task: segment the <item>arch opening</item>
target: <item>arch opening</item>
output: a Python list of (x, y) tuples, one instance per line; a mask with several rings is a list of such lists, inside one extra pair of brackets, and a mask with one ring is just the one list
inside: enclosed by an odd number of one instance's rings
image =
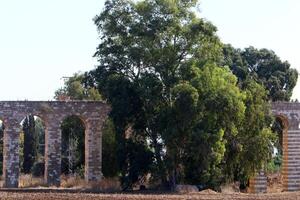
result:
[(286, 144), (286, 138), (288, 127), (288, 121), (286, 117), (285, 116), (277, 115), (271, 127), (272, 130), (276, 137), (275, 141), (272, 145), (272, 158), (268, 164), (267, 167), (269, 183), (268, 186), (268, 191), (272, 192), (276, 192), (284, 190), (285, 186), (285, 182), (284, 184), (285, 178), (285, 174), (283, 173), (284, 163), (284, 156), (286, 153), (284, 147), (285, 142)]
[(61, 131), (62, 135), (61, 144), (61, 171), (62, 175), (61, 179), (63, 184), (64, 181), (70, 177), (74, 177), (78, 178), (83, 179), (85, 174), (85, 132), (86, 128), (85, 121), (80, 117), (76, 115), (72, 115), (65, 118), (64, 119), (61, 124)]
[(20, 173), (19, 180), (19, 187), (27, 187), (44, 185), (45, 158), (45, 133), (46, 127), (44, 121), (40, 117), (35, 115), (30, 114), (25, 116), (21, 122), (20, 121), (21, 130), (19, 138), (19, 169)]

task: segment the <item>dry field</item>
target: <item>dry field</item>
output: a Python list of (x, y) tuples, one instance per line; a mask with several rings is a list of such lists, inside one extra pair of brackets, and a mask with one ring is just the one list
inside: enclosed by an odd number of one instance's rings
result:
[(155, 193), (149, 194), (125, 193), (127, 194), (113, 193), (104, 193), (100, 194), (92, 193), (87, 193), (90, 191), (100, 191), (98, 190), (109, 192), (120, 191), (120, 184), (113, 179), (106, 179), (97, 185), (97, 188), (93, 184), (90, 188), (84, 185), (83, 181), (75, 177), (62, 177), (62, 188), (55, 188), (43, 187), (43, 180), (34, 178), (30, 176), (22, 176), (20, 180), (20, 189), (6, 189), (0, 188), (0, 200), (11, 200), (15, 199), (20, 200), (51, 200), (49, 199), (68, 200), (122, 200), (176, 200), (220, 200), (222, 199), (227, 200), (260, 200), (264, 199), (271, 200), (279, 199), (286, 200), (293, 200), (300, 199), (300, 192), (282, 192), (282, 180), (279, 176), (270, 177), (268, 183), (268, 194), (255, 194), (239, 193), (234, 190), (232, 185), (227, 185), (229, 186), (222, 189), (223, 193), (218, 193), (211, 190), (205, 190), (196, 193), (182, 194), (159, 194)]
[(281, 193), (261, 194), (238, 194), (240, 193), (232, 194), (212, 194), (198, 193), (178, 195), (172, 194), (167, 195), (167, 194), (156, 195), (150, 194), (146, 195), (132, 194), (96, 194), (76, 193), (52, 192), (0, 192), (0, 199), (7, 200), (17, 199), (18, 200), (48, 200), (52, 199), (65, 200), (101, 200), (154, 200), (168, 200), (166, 199), (175, 200), (202, 200), (206, 199), (211, 200), (219, 200), (223, 199), (228, 200), (250, 200), (262, 199), (273, 200), (277, 199), (288, 200), (293, 200), (300, 199), (300, 192)]

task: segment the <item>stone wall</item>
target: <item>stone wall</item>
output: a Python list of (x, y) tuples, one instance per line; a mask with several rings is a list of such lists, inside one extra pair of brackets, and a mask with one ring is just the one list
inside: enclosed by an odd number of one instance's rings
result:
[(45, 180), (48, 185), (60, 185), (61, 163), (61, 131), (60, 127), (62, 122), (66, 117), (74, 115), (81, 118), (85, 125), (85, 177), (86, 181), (95, 181), (100, 180), (102, 175), (101, 170), (101, 164), (102, 136), (101, 131), (105, 120), (110, 109), (108, 105), (102, 102), (96, 101), (0, 101), (0, 118), (3, 122), (5, 126), (4, 135), (3, 162), (3, 167), (4, 187), (12, 188), (18, 187), (19, 171), (19, 135), (21, 131), (21, 126), (20, 124), (24, 117), (30, 114), (40, 117), (44, 121), (45, 129)]
[(295, 191), (300, 189), (300, 131), (299, 127), (300, 119), (300, 103), (278, 102), (272, 104), (272, 111), (275, 117), (280, 117), (285, 127), (283, 133), (283, 163), (282, 170), (284, 190), (287, 191)]

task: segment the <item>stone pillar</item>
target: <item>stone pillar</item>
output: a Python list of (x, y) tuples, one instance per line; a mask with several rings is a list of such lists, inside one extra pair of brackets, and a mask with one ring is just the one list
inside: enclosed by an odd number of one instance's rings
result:
[(19, 135), (21, 130), (20, 128), (20, 124), (14, 120), (10, 120), (7, 122), (5, 122), (4, 140), (3, 151), (3, 169), (4, 185), (2, 185), (6, 188), (17, 188), (19, 183)]
[(249, 192), (252, 193), (266, 193), (267, 191), (267, 178), (264, 172), (260, 172), (254, 177), (250, 178), (249, 183)]
[(300, 136), (299, 123), (297, 120), (293, 119), (289, 119), (289, 127), (287, 131), (284, 131), (283, 136), (283, 164), (282, 168), (283, 180), (284, 190), (287, 191), (296, 191), (300, 189)]
[(94, 119), (90, 120), (87, 120), (86, 126), (85, 137), (85, 179), (87, 182), (94, 181), (100, 181), (102, 177), (102, 131), (103, 121), (100, 119)]
[(49, 185), (53, 185), (58, 186), (60, 185), (61, 165), (61, 136), (60, 121), (56, 119), (48, 119), (48, 127), (45, 127), (45, 175), (44, 173), (45, 182)]
[(289, 191), (288, 185), (288, 161), (289, 163), (288, 159), (289, 155), (288, 157), (288, 126), (287, 128), (288, 124), (286, 123), (283, 124), (286, 126), (283, 131), (282, 134), (282, 161), (281, 172), (283, 183), (283, 190), (285, 191)]

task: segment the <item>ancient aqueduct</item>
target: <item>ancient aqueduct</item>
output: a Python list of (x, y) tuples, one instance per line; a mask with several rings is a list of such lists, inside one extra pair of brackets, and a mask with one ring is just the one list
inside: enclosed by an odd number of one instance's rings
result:
[[(61, 131), (60, 126), (62, 122), (66, 117), (74, 115), (80, 117), (85, 125), (85, 177), (86, 181), (100, 180), (102, 175), (101, 170), (101, 159), (102, 136), (101, 131), (104, 122), (110, 109), (108, 105), (102, 102), (96, 101), (0, 101), (0, 120), (2, 120), (5, 126), (4, 134), (3, 163), (3, 169), (4, 187), (10, 188), (14, 188), (18, 187), (19, 177), (19, 136), (21, 129), (20, 121), (26, 116), (30, 114), (40, 117), (44, 121), (45, 129), (45, 180), (48, 185), (60, 185), (61, 163)], [(282, 102), (276, 102), (272, 104), (272, 113), (277, 117), (281, 119), (284, 125), (283, 138), (283, 164), (282, 169), (284, 191), (291, 191), (300, 190), (300, 130), (299, 126), (300, 120), (300, 103)], [(250, 188), (254, 193), (265, 192), (267, 184), (266, 177), (262, 173), (250, 180)]]
[(62, 122), (66, 117), (74, 115), (79, 117), (85, 125), (85, 177), (86, 181), (91, 181), (100, 180), (102, 175), (101, 170), (101, 154), (102, 136), (101, 131), (103, 124), (110, 109), (108, 105), (102, 102), (96, 101), (0, 101), (0, 118), (5, 126), (3, 142), (3, 169), (4, 187), (11, 188), (17, 188), (19, 181), (19, 141), (21, 129), (20, 123), (24, 117), (30, 114), (40, 117), (44, 121), (45, 131), (45, 182), (49, 185), (60, 185), (61, 165), (61, 131), (60, 126)]

